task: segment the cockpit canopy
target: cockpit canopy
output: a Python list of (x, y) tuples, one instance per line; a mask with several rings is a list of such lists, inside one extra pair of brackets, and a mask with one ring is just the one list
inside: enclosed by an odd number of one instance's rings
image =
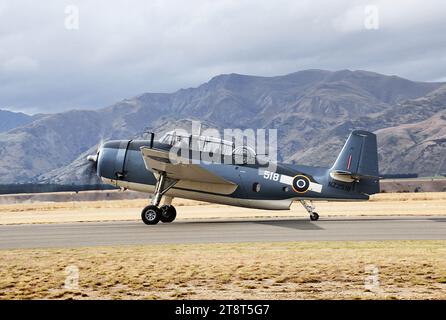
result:
[(198, 148), (198, 151), (206, 152), (221, 153), (227, 155), (232, 155), (234, 148), (234, 142), (208, 136), (195, 135), (174, 131), (170, 131), (163, 135), (159, 141), (162, 143), (171, 145), (172, 146), (187, 146), (192, 149), (193, 148), (194, 150)]
[(173, 146), (182, 147), (186, 146), (190, 149), (205, 152), (230, 156), (235, 155), (243, 156), (245, 163), (249, 158), (256, 159), (256, 153), (253, 148), (245, 146), (235, 146), (234, 142), (210, 136), (194, 135), (176, 131), (176, 130), (165, 133), (159, 140), (159, 142)]

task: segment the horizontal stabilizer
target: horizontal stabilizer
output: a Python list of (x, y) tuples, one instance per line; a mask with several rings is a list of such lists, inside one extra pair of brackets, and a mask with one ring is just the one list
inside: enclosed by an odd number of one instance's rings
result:
[(340, 181), (349, 182), (358, 181), (364, 179), (371, 179), (369, 180), (379, 179), (379, 176), (374, 176), (358, 174), (358, 173), (355, 174), (351, 172), (345, 171), (333, 170), (330, 172), (330, 176), (334, 179)]

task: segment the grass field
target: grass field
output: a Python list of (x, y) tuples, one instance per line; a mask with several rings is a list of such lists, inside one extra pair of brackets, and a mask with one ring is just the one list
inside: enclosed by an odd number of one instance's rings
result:
[[(43, 202), (20, 204), (6, 204), (0, 205), (0, 224), (37, 223), (46, 223), (88, 221), (140, 220), (141, 209), (149, 203), (147, 199), (128, 200), (90, 201), (75, 202), (71, 201), (63, 202)], [(316, 208), (321, 217), (328, 216), (368, 216), (391, 215), (446, 215), (446, 192), (436, 193), (405, 193), (379, 194), (371, 197), (371, 201), (353, 202), (315, 202)], [(177, 207), (177, 220), (190, 219), (246, 218), (261, 217), (308, 217), (307, 213), (299, 203), (294, 203), (289, 211), (272, 211), (240, 208), (181, 199), (175, 199), (173, 204)]]
[[(0, 299), (123, 299), (298, 299), (446, 299), (446, 241), (379, 241), (375, 242), (306, 242), (183, 245), (134, 246), (64, 249), (0, 250)], [(67, 266), (74, 266), (79, 269), (78, 287), (64, 288)], [(369, 288), (364, 284), (373, 284)]]
[[(245, 299), (446, 299), (446, 241), (361, 241), (355, 242), (335, 241), (329, 242), (304, 242), (179, 245), (128, 246), (61, 249), (34, 249), (0, 250), (0, 299)], [(113, 201), (52, 202), (0, 205), (0, 224), (33, 223), (47, 223), (81, 221), (138, 220), (141, 208), (147, 204), (148, 200), (111, 200)], [(446, 193), (398, 193), (375, 195), (367, 202), (316, 202), (317, 210), (321, 216), (411, 215), (446, 215)], [(179, 219), (222, 219), (257, 217), (308, 217), (300, 204), (294, 203), (290, 211), (268, 211), (238, 208), (179, 199), (174, 199)], [(64, 287), (67, 277), (67, 267), (79, 270), (78, 286)], [(368, 288), (367, 283), (374, 284)]]

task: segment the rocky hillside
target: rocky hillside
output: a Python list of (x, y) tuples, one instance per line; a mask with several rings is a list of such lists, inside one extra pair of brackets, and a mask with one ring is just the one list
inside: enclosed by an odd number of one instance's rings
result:
[[(443, 126), (443, 112), (446, 108), (446, 86), (442, 83), (430, 83), (414, 82), (394, 76), (387, 76), (370, 72), (345, 70), (334, 72), (319, 70), (306, 70), (279, 77), (259, 77), (234, 74), (221, 75), (196, 88), (183, 89), (170, 94), (159, 94), (147, 93), (92, 112), (79, 110), (43, 116), (30, 123), (0, 134), (0, 183), (36, 181), (48, 181), (62, 183), (84, 183), (90, 181), (85, 177), (89, 169), (85, 161), (85, 155), (94, 151), (98, 142), (104, 139), (137, 137), (147, 128), (163, 132), (180, 124), (184, 126), (188, 119), (196, 119), (219, 128), (278, 128), (280, 159), (287, 161), (293, 161), (304, 164), (330, 165), (338, 153), (349, 132), (353, 129), (366, 129), (378, 132), (380, 147), (380, 172), (418, 172), (425, 175), (435, 174), (438, 170), (446, 171), (446, 164), (437, 163), (446, 149), (441, 137), (443, 131), (437, 126)], [(436, 142), (435, 152), (430, 156), (431, 144)], [(435, 139), (430, 139), (428, 135), (436, 132)]]

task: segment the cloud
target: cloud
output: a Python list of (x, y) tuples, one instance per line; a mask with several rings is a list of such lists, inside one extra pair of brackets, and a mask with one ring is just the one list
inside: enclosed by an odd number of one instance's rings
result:
[[(431, 80), (444, 78), (446, 74), (445, 52), (446, 46), (442, 32), (445, 28), (444, 16), (446, 3), (432, 0), (359, 1), (355, 0), (319, 1), (220, 0), (216, 1), (195, 0), (187, 1), (174, 0), (126, 1), (51, 0), (40, 2), (20, 0), (5, 0), (0, 6), (0, 106), (33, 112), (53, 112), (70, 108), (96, 108), (145, 92), (169, 92), (184, 87), (196, 86), (219, 73), (242, 73), (260, 75), (278, 75), (309, 68), (340, 69), (365, 69), (388, 74), (395, 74), (415, 80)], [(366, 6), (377, 7), (379, 14), (379, 29), (367, 30), (364, 22), (367, 17)], [(67, 6), (78, 8), (78, 28), (67, 28), (67, 22), (74, 22)]]
[(4, 62), (2, 67), (2, 71), (13, 76), (18, 74), (19, 75), (21, 74), (26, 75), (30, 73), (35, 72), (38, 68), (39, 66), (37, 62), (33, 59), (29, 57), (25, 56), (15, 56)]

